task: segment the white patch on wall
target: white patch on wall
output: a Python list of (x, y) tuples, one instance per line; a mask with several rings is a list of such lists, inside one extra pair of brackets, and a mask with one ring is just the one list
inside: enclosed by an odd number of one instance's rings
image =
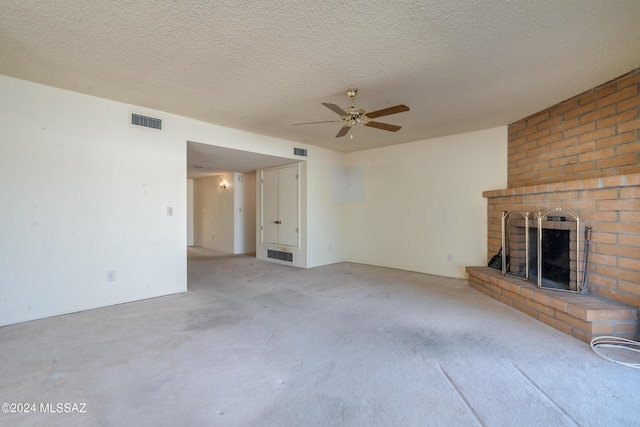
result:
[(365, 165), (341, 166), (331, 164), (331, 195), (332, 203), (336, 204), (353, 203), (364, 203), (364, 185)]

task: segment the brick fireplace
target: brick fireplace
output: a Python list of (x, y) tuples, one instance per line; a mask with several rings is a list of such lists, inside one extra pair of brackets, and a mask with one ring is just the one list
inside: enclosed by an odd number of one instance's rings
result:
[(516, 277), (503, 276), (496, 270), (485, 267), (467, 267), (471, 286), (552, 326), (585, 341), (599, 335), (615, 335), (636, 339), (638, 331), (638, 308), (640, 304), (640, 68), (627, 74), (510, 125), (508, 135), (508, 188), (483, 192), (488, 202), (488, 259), (502, 246), (502, 211), (552, 211), (558, 209), (577, 213), (582, 225), (592, 229), (587, 268), (587, 284), (589, 295), (566, 295), (561, 292), (540, 289)]

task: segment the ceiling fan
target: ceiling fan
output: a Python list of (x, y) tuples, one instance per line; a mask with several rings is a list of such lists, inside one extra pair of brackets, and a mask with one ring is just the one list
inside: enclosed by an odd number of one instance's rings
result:
[(327, 123), (340, 122), (344, 124), (336, 135), (336, 138), (345, 136), (352, 128), (358, 124), (378, 129), (395, 132), (401, 129), (401, 126), (372, 121), (371, 119), (403, 112), (409, 111), (409, 107), (402, 104), (367, 113), (362, 109), (356, 108), (354, 104), (356, 95), (358, 90), (354, 88), (350, 88), (345, 91), (347, 95), (351, 100), (351, 108), (343, 109), (336, 104), (323, 102), (322, 105), (337, 113), (340, 117), (338, 120), (300, 123), (296, 123), (293, 125), (300, 125), (322, 123)]

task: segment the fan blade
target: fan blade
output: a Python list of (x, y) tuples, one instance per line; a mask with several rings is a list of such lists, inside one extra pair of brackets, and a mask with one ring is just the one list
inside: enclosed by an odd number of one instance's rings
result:
[(292, 124), (294, 125), (304, 125), (311, 124), (328, 123), (333, 123), (340, 122), (340, 120), (334, 120), (330, 121), (325, 121), (311, 122), (297, 123)]
[(395, 132), (401, 129), (401, 126), (393, 125), (379, 122), (371, 121), (367, 123), (366, 122), (365, 126), (372, 127), (378, 129), (394, 132)]
[(350, 126), (344, 125), (336, 135), (336, 138), (345, 136), (349, 131), (351, 128)]
[(405, 112), (411, 110), (405, 105), (401, 105), (403, 104), (375, 111), (365, 114), (369, 118), (375, 118), (398, 113)]
[(348, 114), (340, 107), (335, 104), (322, 102), (324, 103), (321, 104), (335, 112), (341, 116), (348, 116)]

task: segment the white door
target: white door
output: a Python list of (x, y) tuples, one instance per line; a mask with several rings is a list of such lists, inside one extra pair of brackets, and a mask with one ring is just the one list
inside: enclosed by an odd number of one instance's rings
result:
[(293, 246), (298, 246), (298, 230), (299, 226), (298, 221), (298, 166), (293, 166), (279, 169), (279, 218), (280, 222), (279, 227), (279, 244)]
[(298, 165), (276, 169), (262, 171), (262, 220), (263, 242), (291, 246), (299, 246), (299, 206)]
[(263, 242), (278, 244), (279, 240), (279, 211), (279, 170), (275, 169), (262, 172), (262, 220)]

